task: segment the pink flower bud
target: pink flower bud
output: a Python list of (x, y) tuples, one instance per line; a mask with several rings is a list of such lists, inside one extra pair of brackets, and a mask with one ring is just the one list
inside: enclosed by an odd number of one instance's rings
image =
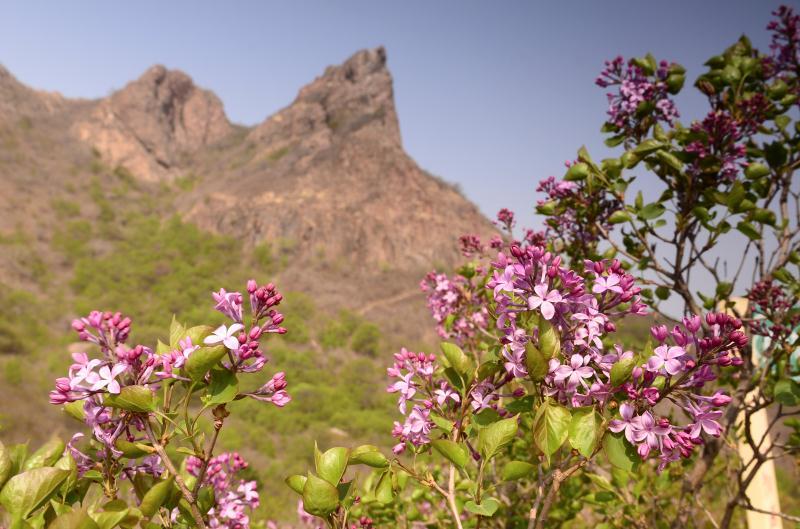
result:
[(255, 326), (250, 330), (249, 334), (249, 338), (252, 340), (256, 340), (261, 336), (262, 332), (261, 328), (259, 326)]
[(721, 392), (717, 392), (713, 397), (711, 401), (714, 406), (725, 406), (731, 402), (731, 397)]
[(675, 325), (671, 333), (673, 339), (677, 345), (682, 347), (686, 345), (688, 341), (687, 337), (677, 325)]
[(258, 287), (257, 282), (253, 279), (251, 279), (247, 281), (247, 289), (248, 293), (252, 294), (256, 291)]
[(694, 334), (698, 332), (701, 327), (701, 318), (697, 315), (691, 315), (693, 316), (683, 318), (683, 323), (687, 330)]
[(666, 325), (655, 326), (651, 327), (650, 331), (655, 340), (659, 342), (664, 342), (668, 335), (668, 330)]
[(56, 387), (58, 391), (65, 393), (71, 390), (70, 379), (65, 377), (61, 377), (56, 379)]
[(86, 326), (84, 322), (79, 319), (74, 319), (71, 324), (71, 326), (75, 331), (80, 332), (84, 330)]

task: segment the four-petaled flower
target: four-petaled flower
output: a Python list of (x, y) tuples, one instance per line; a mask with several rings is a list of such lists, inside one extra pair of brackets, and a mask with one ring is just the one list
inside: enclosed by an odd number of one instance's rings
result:
[(548, 291), (548, 286), (543, 283), (535, 286), (534, 291), (535, 295), (528, 297), (528, 307), (532, 310), (540, 308), (542, 314), (546, 320), (552, 319), (555, 314), (555, 308), (554, 304), (563, 302), (562, 295), (556, 290)]
[(208, 345), (224, 344), (226, 348), (234, 351), (239, 349), (240, 344), (236, 334), (245, 327), (242, 324), (236, 323), (227, 328), (224, 324), (219, 327), (210, 335), (204, 339), (204, 343)]
[(108, 393), (116, 394), (120, 393), (121, 389), (120, 385), (116, 378), (120, 374), (127, 370), (127, 366), (123, 364), (116, 364), (111, 368), (107, 365), (105, 365), (100, 368), (98, 373), (90, 373), (86, 380), (92, 384), (90, 390), (95, 391), (105, 388), (110, 392)]
[(595, 375), (594, 369), (584, 364), (588, 363), (589, 357), (584, 357), (579, 354), (573, 354), (570, 359), (570, 365), (562, 365), (555, 369), (554, 374), (554, 382), (560, 383), (566, 380), (567, 389), (573, 390), (580, 384), (588, 388), (587, 384), (584, 379), (590, 378)]
[(692, 415), (695, 422), (689, 431), (691, 438), (695, 439), (700, 437), (701, 430), (710, 435), (717, 437), (721, 434), (722, 426), (716, 421), (722, 416), (723, 412), (718, 409), (714, 410), (704, 406), (697, 406), (689, 404), (688, 409)]
[(635, 416), (635, 410), (631, 405), (626, 402), (620, 405), (620, 411), (621, 419), (615, 419), (609, 422), (609, 430), (615, 433), (618, 433), (624, 430), (624, 434), (626, 438), (631, 444), (635, 444), (637, 434), (641, 424), (641, 419), (637, 416)]
[(601, 294), (607, 291), (614, 292), (620, 294), (624, 292), (620, 284), (620, 275), (612, 273), (605, 277), (600, 276), (596, 278), (592, 289), (592, 291), (597, 294)]
[(681, 359), (686, 355), (686, 351), (682, 347), (662, 345), (654, 349), (654, 355), (649, 358), (647, 364), (648, 371), (657, 372), (663, 369), (668, 374), (673, 376), (682, 371), (684, 367), (684, 363)]

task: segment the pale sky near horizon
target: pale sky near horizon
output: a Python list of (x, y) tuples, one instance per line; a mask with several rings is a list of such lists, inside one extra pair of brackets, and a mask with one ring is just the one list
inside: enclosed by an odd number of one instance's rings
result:
[(204, 2), (144, 0), (125, 4), (96, 1), (52, 2), (33, 0), (0, 6), (0, 61), (25, 84), (75, 97), (99, 97), (119, 88), (156, 62), (183, 70), (222, 98), (231, 121), (254, 125), (292, 101), (299, 88), (321, 73), (327, 65), (340, 63), (359, 49), (385, 45), (393, 78), (404, 147), (423, 168), (461, 186), (464, 191), (491, 218), (501, 206), (514, 209), (524, 225), (539, 223), (533, 214), (536, 182), (549, 175), (563, 175), (565, 160), (574, 158), (577, 148), (584, 143), (598, 159), (607, 155), (599, 132), (606, 110), (605, 92), (592, 83), (607, 58), (654, 53), (657, 58), (683, 63), (688, 69), (688, 89), (677, 99), (684, 123), (705, 114), (704, 99), (690, 87), (707, 57), (719, 53), (745, 32), (763, 50), (770, 39), (764, 29), (779, 1), (681, 0), (666, 2), (623, 0), (568, 2), (409, 1), (389, 3), (369, 0), (280, 2), (272, 1)]

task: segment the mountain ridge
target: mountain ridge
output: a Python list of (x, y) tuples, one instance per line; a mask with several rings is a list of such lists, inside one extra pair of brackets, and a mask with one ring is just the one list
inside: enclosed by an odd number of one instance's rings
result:
[[(0, 66), (0, 138), (5, 134), (18, 152), (0, 167), (0, 178), (11, 191), (0, 203), (0, 235), (18, 227), (40, 232), (37, 238), (47, 240), (47, 214), (32, 207), (27, 216), (17, 197), (30, 195), (32, 187), (43, 186), (50, 201), (59, 200), (59, 186), (88, 187), (103, 174), (86, 174), (81, 167), (102, 165), (149, 189), (178, 185), (172, 211), (210, 232), (232, 236), (249, 244), (292, 245), (292, 262), (304, 266), (322, 261), (321, 272), (379, 275), (387, 271), (417, 278), (432, 267), (452, 268), (460, 259), (456, 238), (464, 232), (495, 233), (493, 225), (454, 187), (422, 170), (403, 148), (386, 50), (382, 47), (358, 51), (341, 64), (327, 67), (323, 73), (300, 89), (291, 103), (250, 128), (229, 122), (222, 102), (214, 93), (196, 85), (187, 73), (157, 65), (109, 96), (93, 100), (71, 99), (25, 86)], [(367, 302), (354, 282), (347, 295)], [(0, 261), (0, 277), (9, 268)]]

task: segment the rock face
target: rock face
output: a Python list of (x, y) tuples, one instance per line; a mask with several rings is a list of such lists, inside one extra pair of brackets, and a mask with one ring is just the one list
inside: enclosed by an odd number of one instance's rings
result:
[[(39, 225), (46, 239), (45, 221), (34, 216), (49, 213), (40, 207), (71, 189), (85, 190), (104, 172), (123, 165), (141, 185), (157, 189), (181, 176), (192, 183), (175, 192), (174, 211), (203, 228), (247, 241), (292, 248), (292, 258), (301, 265), (318, 264), (359, 273), (405, 273), (417, 279), (434, 265), (450, 266), (460, 260), (456, 238), (464, 232), (493, 233), (493, 227), (456, 188), (422, 170), (403, 149), (386, 51), (379, 48), (360, 51), (340, 65), (328, 67), (323, 74), (301, 89), (291, 104), (252, 128), (231, 125), (217, 96), (196, 86), (188, 75), (156, 65), (110, 97), (98, 100), (71, 100), (29, 89), (0, 68), (0, 144), (15, 145), (16, 151), (0, 149), (0, 181), (4, 184), (8, 201), (0, 197), (0, 232), (9, 231), (20, 218), (31, 219), (29, 230)], [(31, 213), (21, 215), (22, 203)]]
[(321, 149), (331, 146), (335, 134), (341, 136), (355, 134), (374, 140), (379, 138), (393, 146), (401, 146), (400, 132), (394, 104), (393, 83), (391, 75), (386, 66), (386, 51), (382, 48), (357, 52), (342, 65), (329, 67), (324, 74), (302, 89), (293, 103), (253, 129), (249, 136), (251, 141), (279, 148), (301, 143), (311, 148)]
[(179, 71), (171, 71), (162, 66), (153, 66), (138, 79), (99, 103), (87, 119), (76, 124), (74, 130), (81, 139), (95, 147), (110, 164), (124, 166), (141, 179), (152, 181), (170, 179), (178, 175), (186, 165), (184, 157), (223, 138), (232, 131), (221, 102), (213, 93), (197, 88), (189, 76)]
[(453, 187), (421, 170), (403, 149), (394, 101), (393, 86), (384, 48), (360, 51), (341, 65), (327, 68), (324, 74), (300, 90), (294, 102), (251, 130), (240, 142), (195, 165), (201, 184), (180, 202), (190, 218), (205, 228), (258, 242), (289, 240), (309, 256), (322, 256), (326, 259), (344, 259), (357, 268), (420, 269), (434, 264), (452, 264), (458, 259), (457, 236), (468, 231), (489, 232), (492, 228), (476, 208)]

